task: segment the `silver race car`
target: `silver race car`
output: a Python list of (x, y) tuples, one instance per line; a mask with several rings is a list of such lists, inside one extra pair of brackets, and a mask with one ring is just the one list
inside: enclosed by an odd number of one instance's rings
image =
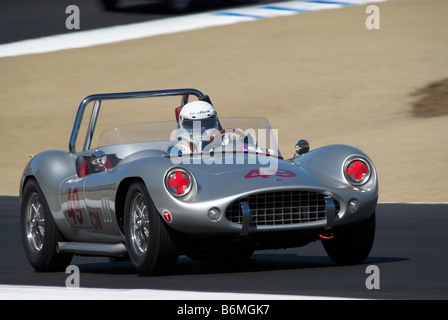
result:
[[(337, 264), (358, 264), (368, 257), (374, 240), (375, 228), (375, 211), (378, 195), (377, 175), (372, 161), (361, 150), (345, 145), (330, 145), (310, 151), (306, 140), (298, 140), (293, 158), (283, 159), (277, 145), (278, 130), (272, 129), (265, 118), (219, 118), (208, 96), (195, 89), (171, 90), (97, 94), (86, 97), (79, 106), (67, 151), (45, 151), (33, 157), (26, 166), (21, 181), (20, 191), (21, 207), (21, 228), (24, 247), (29, 263), (38, 271), (64, 270), (70, 263), (73, 255), (107, 256), (113, 259), (130, 259), (138, 272), (143, 275), (165, 274), (176, 264), (179, 255), (186, 255), (192, 259), (231, 261), (250, 257), (255, 250), (299, 247), (320, 239), (330, 258)], [(180, 106), (172, 105), (176, 120), (108, 127), (100, 133), (95, 132), (100, 111), (107, 116), (108, 105), (118, 101), (124, 117), (130, 110), (126, 105), (138, 98), (154, 105), (174, 98), (177, 105), (180, 96)], [(91, 114), (89, 122), (82, 122), (87, 107)], [(78, 134), (87, 132), (80, 144)]]

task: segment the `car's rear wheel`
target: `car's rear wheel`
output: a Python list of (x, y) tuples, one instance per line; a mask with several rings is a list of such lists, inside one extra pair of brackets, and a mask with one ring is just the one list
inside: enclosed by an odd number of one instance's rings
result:
[(21, 230), (22, 240), (27, 258), (34, 269), (39, 272), (59, 271), (64, 270), (70, 263), (72, 258), (72, 254), (61, 254), (57, 252), (57, 242), (63, 239), (55, 223), (44, 195), (36, 180), (29, 179), (24, 188), (21, 201)]
[(142, 275), (149, 275), (166, 274), (173, 268), (177, 261), (179, 255), (174, 233), (161, 219), (148, 193), (145, 185), (141, 182), (135, 182), (129, 188), (126, 196), (125, 207), (125, 228), (126, 246), (131, 260), (138, 273)]
[(375, 234), (375, 212), (373, 212), (369, 218), (361, 223), (348, 227), (340, 228), (336, 229), (332, 232), (334, 237), (330, 239), (323, 239), (322, 242), (325, 249), (330, 258), (337, 264), (342, 265), (350, 265), (362, 263), (368, 256), (373, 245)]

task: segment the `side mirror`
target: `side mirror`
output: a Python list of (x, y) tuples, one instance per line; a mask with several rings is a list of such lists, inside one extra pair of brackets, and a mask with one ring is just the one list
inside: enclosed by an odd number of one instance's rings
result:
[(90, 159), (91, 164), (97, 166), (104, 166), (107, 160), (106, 154), (103, 151), (97, 150), (91, 154)]
[(299, 157), (299, 156), (304, 154), (308, 152), (310, 147), (309, 148), (309, 144), (307, 140), (303, 140), (303, 139), (297, 142), (295, 146), (295, 152), (294, 157)]

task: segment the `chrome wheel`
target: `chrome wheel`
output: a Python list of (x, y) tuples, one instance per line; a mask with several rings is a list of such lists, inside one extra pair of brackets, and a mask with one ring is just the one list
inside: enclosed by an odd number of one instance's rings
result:
[(70, 263), (72, 258), (72, 254), (63, 254), (57, 252), (57, 243), (64, 240), (58, 229), (52, 215), (44, 194), (34, 178), (29, 178), (24, 187), (21, 199), (20, 220), (22, 241), (27, 259), (36, 271), (40, 272), (59, 271), (64, 270)]
[(142, 275), (166, 274), (175, 264), (178, 258), (178, 250), (174, 231), (168, 230), (158, 212), (148, 192), (146, 185), (140, 181), (136, 181), (128, 187), (125, 201), (124, 216), (125, 241), (129, 257), (137, 272)]
[(43, 211), (43, 206), (38, 194), (35, 192), (30, 195), (27, 205), (25, 221), (26, 225), (26, 237), (29, 245), (31, 249), (34, 253), (38, 253), (42, 250), (44, 241), (45, 233), (45, 217)]
[(150, 234), (149, 229), (150, 227), (148, 209), (143, 194), (139, 193), (134, 195), (131, 204), (131, 210), (130, 229), (131, 235), (132, 245), (135, 251), (140, 255), (145, 254), (147, 250), (150, 238)]

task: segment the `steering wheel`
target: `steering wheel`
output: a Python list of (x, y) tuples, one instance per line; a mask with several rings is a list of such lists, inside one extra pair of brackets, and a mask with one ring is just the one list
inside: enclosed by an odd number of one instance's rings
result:
[(211, 142), (219, 135), (221, 135), (227, 133), (234, 133), (238, 135), (242, 138), (244, 138), (245, 134), (240, 130), (235, 129), (231, 128), (226, 128), (228, 129), (222, 129), (216, 132), (209, 138), (209, 142)]

